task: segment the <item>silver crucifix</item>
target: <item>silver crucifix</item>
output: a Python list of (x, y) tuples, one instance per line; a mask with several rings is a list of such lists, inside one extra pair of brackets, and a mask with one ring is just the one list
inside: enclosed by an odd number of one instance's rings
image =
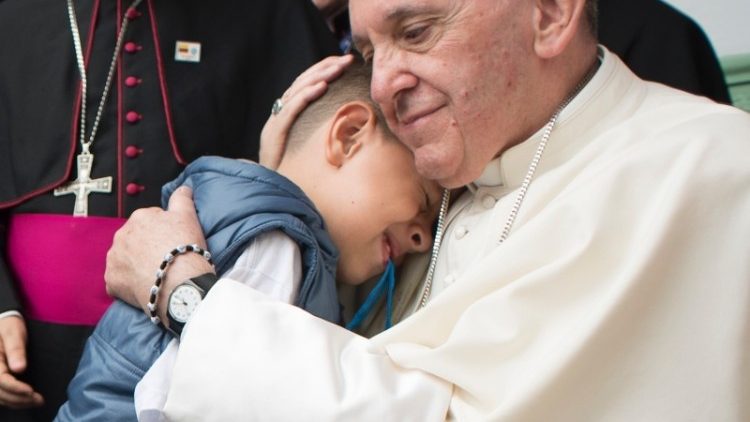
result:
[(90, 178), (94, 155), (86, 152), (77, 155), (77, 178), (74, 180), (54, 190), (54, 196), (60, 196), (70, 194), (74, 194), (76, 198), (73, 216), (83, 216), (84, 217), (88, 215), (88, 195), (91, 193), (110, 193), (112, 190), (112, 176), (95, 179)]

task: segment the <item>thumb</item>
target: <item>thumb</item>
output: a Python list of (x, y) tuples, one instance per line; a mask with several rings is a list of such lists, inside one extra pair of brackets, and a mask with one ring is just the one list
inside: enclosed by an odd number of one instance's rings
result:
[(174, 191), (170, 197), (167, 208), (168, 211), (181, 213), (196, 214), (195, 207), (192, 198), (192, 189), (186, 186), (180, 186)]
[(173, 221), (178, 224), (175, 228), (179, 227), (180, 232), (183, 241), (188, 241), (188, 243), (195, 243), (205, 247), (206, 243), (199, 221), (195, 205), (193, 201), (193, 193), (192, 189), (186, 186), (181, 186), (170, 196), (167, 208), (168, 213), (175, 217)]
[(0, 346), (3, 350), (8, 367), (12, 373), (22, 373), (26, 368), (26, 330), (24, 322), (21, 318), (13, 317), (7, 317), (2, 319), (2, 329), (0, 329)]

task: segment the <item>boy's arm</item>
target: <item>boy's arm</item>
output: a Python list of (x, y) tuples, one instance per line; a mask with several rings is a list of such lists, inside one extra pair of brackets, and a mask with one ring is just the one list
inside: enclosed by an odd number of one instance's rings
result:
[(291, 238), (278, 229), (257, 236), (233, 265), (222, 277), (234, 280), (253, 288), (271, 298), (286, 303), (293, 303), (296, 298), (298, 289), (302, 278), (302, 262), (299, 247)]

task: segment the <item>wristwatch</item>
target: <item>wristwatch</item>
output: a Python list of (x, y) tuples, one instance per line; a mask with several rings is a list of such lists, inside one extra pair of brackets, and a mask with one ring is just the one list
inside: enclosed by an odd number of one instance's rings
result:
[(180, 284), (170, 293), (167, 308), (167, 316), (169, 324), (168, 330), (172, 332), (175, 336), (179, 337), (186, 323), (197, 307), (219, 278), (213, 273), (207, 273), (202, 275), (189, 279)]

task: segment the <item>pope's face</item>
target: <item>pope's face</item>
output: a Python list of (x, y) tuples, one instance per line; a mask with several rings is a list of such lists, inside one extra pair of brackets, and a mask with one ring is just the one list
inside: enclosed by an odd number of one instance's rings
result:
[(417, 169), (422, 175), (447, 187), (457, 187), (473, 181), (480, 175), (486, 165), (506, 147), (526, 134), (523, 107), (530, 100), (524, 97), (522, 87), (527, 75), (526, 68), (532, 41), (532, 2), (512, 0), (350, 0), (350, 15), (355, 44), (365, 58), (373, 63), (372, 96), (379, 103), (393, 132), (413, 151)]

